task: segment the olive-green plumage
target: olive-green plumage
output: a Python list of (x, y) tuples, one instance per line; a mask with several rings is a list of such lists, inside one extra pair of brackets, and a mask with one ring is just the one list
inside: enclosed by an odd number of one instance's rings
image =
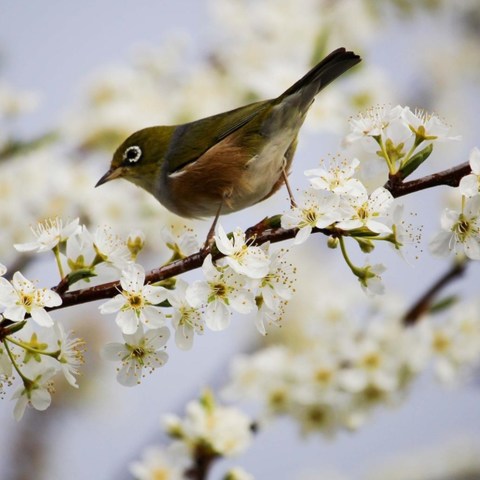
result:
[(253, 103), (233, 110), (182, 125), (149, 127), (135, 132), (123, 142), (114, 154), (110, 170), (98, 181), (97, 186), (115, 178), (124, 178), (152, 193), (168, 210), (185, 217), (205, 217), (237, 211), (252, 205), (270, 196), (284, 184), (284, 172), (288, 172), (296, 147), (298, 132), (317, 93), (335, 79), (360, 61), (361, 57), (340, 47), (326, 57), (303, 77), (277, 98)]

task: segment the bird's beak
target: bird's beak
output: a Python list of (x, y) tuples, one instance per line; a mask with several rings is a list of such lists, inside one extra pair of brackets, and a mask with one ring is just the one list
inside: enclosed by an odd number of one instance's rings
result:
[(96, 187), (97, 187), (111, 180), (118, 178), (122, 174), (122, 170), (120, 167), (114, 168), (112, 167), (101, 177), (95, 186)]

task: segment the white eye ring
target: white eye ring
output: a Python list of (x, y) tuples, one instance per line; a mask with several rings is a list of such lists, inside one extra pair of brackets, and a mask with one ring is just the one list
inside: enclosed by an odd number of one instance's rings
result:
[(123, 155), (123, 160), (127, 160), (131, 163), (135, 163), (136, 162), (141, 158), (142, 152), (139, 146), (129, 146), (125, 151)]

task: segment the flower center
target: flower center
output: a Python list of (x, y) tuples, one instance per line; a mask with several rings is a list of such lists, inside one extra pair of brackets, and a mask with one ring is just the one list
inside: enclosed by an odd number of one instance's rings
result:
[(376, 369), (380, 366), (381, 362), (380, 356), (376, 353), (371, 353), (366, 355), (363, 359), (363, 363), (366, 368), (371, 370)]
[(223, 298), (226, 297), (227, 293), (227, 289), (226, 285), (221, 283), (217, 283), (217, 284), (212, 285), (212, 292), (214, 296)]
[(34, 303), (34, 296), (31, 294), (23, 293), (23, 291), (20, 295), (20, 304), (24, 306), (27, 311), (29, 311), (31, 307)]
[(360, 220), (364, 220), (368, 219), (368, 210), (366, 206), (366, 204), (365, 204), (358, 208), (357, 213), (358, 216)]
[(458, 222), (454, 224), (453, 228), (452, 229), (458, 238), (461, 242), (464, 242), (465, 240), (471, 232), (471, 223), (462, 215), (461, 215)]
[(128, 298), (128, 302), (131, 308), (137, 310), (143, 307), (144, 303), (144, 300), (142, 296), (138, 294), (130, 294)]
[(160, 468), (156, 468), (151, 472), (151, 476), (152, 480), (168, 480), (170, 477), (170, 473), (167, 469), (159, 467)]
[(307, 208), (309, 209), (304, 209), (303, 214), (305, 219), (305, 223), (308, 225), (316, 226), (315, 225), (317, 221), (318, 217), (316, 210), (312, 208)]
[(315, 378), (318, 382), (322, 384), (326, 384), (329, 383), (332, 377), (332, 371), (328, 369), (323, 368), (319, 368), (315, 374)]

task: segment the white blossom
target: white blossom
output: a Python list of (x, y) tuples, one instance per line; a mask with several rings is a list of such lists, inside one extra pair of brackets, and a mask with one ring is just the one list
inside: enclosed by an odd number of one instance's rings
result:
[(131, 254), (125, 242), (121, 240), (118, 236), (112, 233), (110, 228), (105, 226), (97, 228), (94, 234), (93, 239), (94, 247), (97, 254), (104, 262), (107, 262), (120, 269), (124, 269), (131, 260)]
[(57, 360), (66, 379), (71, 386), (78, 388), (75, 376), (79, 375), (79, 368), (84, 362), (83, 355), (84, 341), (78, 338), (72, 338), (72, 332), (65, 333), (62, 325), (57, 322), (54, 326), (55, 332), (57, 336), (57, 344), (60, 350)]
[(408, 106), (402, 109), (402, 118), (406, 123), (412, 132), (420, 139), (429, 141), (433, 140), (437, 141), (450, 140), (457, 140), (461, 137), (446, 136), (450, 129), (450, 127), (443, 122), (439, 117), (434, 114), (426, 112), (426, 111), (419, 109), (412, 112)]
[(175, 341), (177, 346), (183, 350), (189, 350), (192, 346), (195, 333), (200, 334), (204, 333), (204, 322), (201, 309), (192, 306), (187, 300), (186, 295), (188, 285), (184, 280), (177, 280), (175, 290), (169, 293), (168, 299), (173, 308), (172, 319), (172, 324), (175, 329)]
[(69, 238), (80, 233), (82, 228), (79, 224), (79, 219), (77, 218), (71, 222), (64, 226), (62, 220), (58, 218), (53, 219), (46, 219), (43, 223), (39, 223), (36, 228), (31, 228), (32, 232), (36, 238), (35, 241), (21, 244), (15, 244), (14, 247), (21, 252), (33, 251), (38, 252), (42, 252), (51, 250), (55, 247), (64, 242)]
[(205, 318), (206, 324), (211, 330), (218, 331), (227, 328), (230, 321), (231, 313), (231, 309), (239, 313), (246, 314), (251, 312), (255, 307), (255, 301), (252, 291), (247, 284), (247, 278), (237, 273), (229, 267), (216, 267), (213, 263), (210, 253), (205, 259), (202, 268), (206, 281), (197, 281), (188, 287), (186, 294), (186, 299), (192, 306), (197, 308), (205, 306)]
[(225, 261), (233, 270), (240, 274), (256, 279), (264, 277), (268, 272), (270, 260), (264, 249), (247, 244), (245, 238), (245, 234), (240, 228), (234, 229), (232, 239), (229, 239), (222, 226), (218, 223), (215, 234), (215, 240), (218, 250), (226, 256)]
[(339, 208), (339, 197), (331, 192), (322, 190), (309, 189), (305, 193), (299, 205), (294, 207), (290, 210), (282, 215), (281, 224), (283, 228), (299, 228), (298, 232), (295, 237), (294, 244), (300, 244), (306, 241), (314, 228), (326, 228), (342, 218)]
[(199, 401), (192, 401), (187, 404), (185, 417), (182, 419), (172, 415), (165, 418), (167, 431), (174, 431), (176, 436), (180, 437), (180, 441), (191, 451), (195, 451), (196, 445), (206, 445), (216, 454), (223, 456), (234, 456), (244, 452), (252, 441), (251, 420), (242, 412), (238, 409), (233, 407), (226, 407), (216, 404), (213, 399), (207, 397)]
[(3, 276), (7, 271), (7, 270), (6, 266), (1, 263), (0, 264), (0, 276)]
[(129, 264), (122, 272), (120, 283), (122, 288), (122, 292), (99, 307), (101, 314), (108, 314), (118, 312), (116, 316), (116, 322), (124, 334), (134, 334), (141, 323), (150, 328), (157, 328), (165, 325), (165, 316), (160, 307), (156, 306), (167, 299), (167, 290), (159, 286), (145, 285), (145, 272), (143, 267), (138, 264)]
[(55, 292), (49, 289), (43, 288), (36, 288), (34, 284), (23, 276), (20, 272), (15, 272), (11, 283), (3, 277), (0, 277), (0, 306), (4, 306), (3, 316), (14, 321), (20, 321), (24, 319), (27, 314), (37, 323), (41, 326), (49, 327), (54, 324), (53, 320), (44, 307), (52, 307), (59, 306), (62, 302), (61, 297)]
[(12, 399), (17, 400), (14, 409), (14, 417), (18, 422), (22, 417), (28, 404), (37, 410), (43, 411), (49, 407), (51, 402), (51, 379), (56, 372), (54, 368), (44, 368), (41, 363), (32, 362), (32, 366), (26, 373), (26, 378), (23, 385), (13, 393)]
[(268, 274), (258, 282), (257, 291), (257, 306), (259, 306), (255, 321), (256, 328), (262, 335), (266, 334), (265, 324), (269, 325), (278, 323), (282, 316), (286, 302), (292, 297), (295, 272), (291, 264), (285, 263), (282, 252), (277, 252), (271, 256), (271, 262)]
[(198, 241), (195, 235), (192, 231), (188, 230), (179, 235), (175, 235), (172, 230), (172, 228), (164, 227), (161, 231), (161, 235), (162, 239), (170, 250), (177, 254), (181, 258), (191, 255), (199, 250), (199, 246)]
[(323, 190), (327, 190), (339, 194), (347, 194), (353, 191), (354, 192), (359, 188), (361, 188), (361, 183), (358, 179), (353, 178), (356, 170), (361, 162), (355, 158), (350, 162), (337, 162), (326, 167), (321, 167), (305, 171), (305, 175), (308, 177), (313, 188)]
[(344, 201), (342, 206), (345, 212), (344, 219), (338, 222), (336, 226), (341, 229), (346, 230), (352, 230), (364, 227), (375, 233), (392, 233), (392, 229), (383, 222), (379, 221), (379, 219), (388, 215), (393, 204), (394, 199), (391, 193), (383, 187), (379, 187), (369, 195), (364, 187), (352, 195), (348, 195), (344, 197)]
[(156, 368), (163, 366), (168, 361), (168, 354), (163, 350), (168, 340), (170, 333), (167, 327), (151, 329), (144, 333), (141, 324), (134, 334), (123, 334), (124, 343), (108, 343), (103, 349), (103, 355), (108, 361), (121, 361), (121, 366), (118, 370), (117, 379), (120, 384), (126, 386), (133, 386), (140, 383), (144, 368), (148, 369), (151, 373)]
[(368, 295), (382, 295), (385, 291), (385, 287), (382, 279), (381, 274), (385, 272), (386, 268), (383, 264), (376, 264), (372, 265), (366, 265), (363, 269), (363, 274), (360, 276), (358, 278), (362, 288)]
[(471, 152), (469, 158), (469, 163), (472, 173), (463, 177), (460, 182), (459, 187), (461, 193), (465, 196), (470, 197), (474, 196), (479, 195), (480, 191), (480, 149), (476, 146)]
[(408, 130), (402, 117), (403, 107), (398, 105), (393, 108), (389, 106), (380, 106), (372, 108), (366, 112), (350, 119), (351, 133), (347, 135), (346, 140), (349, 143), (359, 141), (366, 142), (367, 146), (378, 149), (378, 143), (375, 138), (381, 139), (384, 143), (388, 138), (396, 145), (404, 141), (410, 135)]
[(179, 461), (178, 456), (172, 455), (169, 450), (158, 446), (153, 446), (148, 448), (143, 452), (141, 460), (134, 461), (129, 466), (130, 472), (136, 480), (185, 480), (184, 472), (188, 465), (185, 460)]
[(441, 223), (442, 231), (437, 234), (430, 242), (430, 249), (435, 255), (446, 256), (452, 251), (459, 253), (463, 252), (468, 258), (476, 260), (480, 259), (480, 197), (478, 195), (467, 199), (462, 212), (446, 208), (441, 215)]

